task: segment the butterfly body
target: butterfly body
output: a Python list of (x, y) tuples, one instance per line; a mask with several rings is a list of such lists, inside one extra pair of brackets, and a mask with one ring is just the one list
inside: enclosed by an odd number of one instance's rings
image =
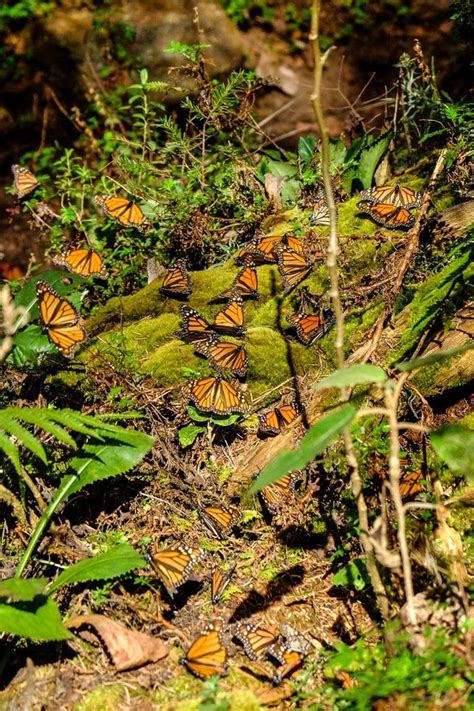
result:
[(175, 265), (168, 270), (164, 278), (162, 286), (160, 288), (160, 292), (167, 296), (178, 297), (186, 297), (190, 295), (192, 291), (192, 284), (190, 276), (187, 271), (186, 266), (186, 261), (183, 259), (178, 259)]
[(60, 266), (65, 267), (68, 271), (79, 274), (80, 276), (87, 277), (93, 276), (102, 277), (107, 277), (107, 272), (102, 257), (94, 250), (90, 248), (80, 248), (69, 250), (62, 255), (59, 255), (54, 258), (54, 262)]
[(238, 386), (222, 378), (222, 376), (209, 376), (197, 380), (191, 381), (188, 386), (187, 392), (190, 400), (199, 411), (213, 413), (219, 416), (229, 415), (234, 413), (243, 414), (249, 410), (243, 394)]
[(226, 572), (222, 571), (220, 567), (216, 566), (211, 569), (211, 598), (212, 604), (217, 604), (221, 598), (230, 581), (236, 566), (234, 566)]
[(308, 346), (326, 334), (335, 323), (334, 317), (331, 313), (325, 318), (315, 314), (310, 314), (303, 311), (298, 313), (293, 313), (287, 316), (288, 322), (295, 326), (298, 339), (305, 345)]
[(259, 416), (259, 432), (263, 434), (272, 435), (276, 435), (280, 434), (283, 428), (292, 423), (301, 412), (301, 408), (297, 402), (293, 402), (291, 403), (282, 405)]
[(229, 535), (233, 527), (237, 524), (240, 519), (240, 516), (238, 512), (225, 507), (217, 506), (208, 506), (200, 509), (199, 512), (200, 516), (214, 537), (222, 540)]
[(210, 341), (216, 333), (220, 333), (236, 337), (242, 337), (245, 331), (244, 326), (244, 312), (242, 300), (237, 297), (233, 297), (216, 315), (213, 323), (209, 324), (197, 311), (187, 305), (182, 305), (179, 310), (183, 320), (180, 337), (187, 342)]
[(111, 195), (94, 196), (95, 202), (101, 207), (107, 216), (116, 220), (122, 227), (134, 227), (138, 229), (143, 230), (151, 226), (146, 219), (144, 214), (140, 207), (133, 201), (127, 198)]
[(34, 191), (39, 186), (39, 182), (32, 172), (28, 168), (15, 164), (11, 166), (11, 168), (14, 178), (14, 188), (19, 200), (25, 197)]
[(49, 339), (58, 349), (60, 353), (66, 357), (72, 357), (79, 346), (87, 337), (80, 315), (70, 301), (62, 297), (44, 281), (37, 281), (36, 291), (41, 320), (46, 330)]
[(193, 674), (202, 679), (207, 679), (215, 675), (222, 675), (226, 673), (227, 666), (227, 650), (222, 644), (220, 634), (218, 630), (212, 628), (197, 637), (188, 650), (185, 656), (181, 661)]
[(309, 276), (313, 268), (313, 264), (309, 261), (304, 253), (297, 252), (296, 250), (288, 248), (289, 249), (277, 249), (277, 263), (282, 278), (284, 294), (287, 294), (302, 281)]
[(201, 561), (204, 556), (203, 550), (180, 546), (176, 548), (163, 549), (152, 555), (147, 556), (151, 566), (162, 582), (171, 597), (177, 588), (188, 580), (193, 568)]

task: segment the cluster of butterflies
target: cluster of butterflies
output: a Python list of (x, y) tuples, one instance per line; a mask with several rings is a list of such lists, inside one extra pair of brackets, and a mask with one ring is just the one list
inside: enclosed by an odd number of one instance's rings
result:
[[(276, 672), (268, 675), (274, 683), (279, 684), (284, 678), (296, 675), (303, 665), (304, 660), (311, 650), (311, 645), (301, 633), (288, 624), (283, 624), (279, 631), (275, 626), (248, 620), (237, 623), (232, 636), (241, 643), (247, 656), (253, 661), (258, 661), (265, 655), (276, 661), (280, 665)], [(178, 588), (189, 580), (194, 570), (206, 557), (206, 553), (203, 549), (179, 546), (159, 550), (148, 558), (151, 567), (160, 580), (172, 600)], [(211, 626), (193, 642), (182, 661), (193, 674), (204, 679), (216, 674), (221, 675), (226, 672), (228, 652), (222, 641), (222, 628)], [(219, 539), (225, 539), (240, 522), (240, 515), (237, 509), (227, 508), (219, 506), (206, 506), (199, 510), (200, 517), (212, 536)], [(288, 494), (296, 479), (294, 475), (288, 475), (285, 479), (264, 488), (261, 493), (266, 506), (273, 512), (287, 500)], [(225, 571), (220, 565), (212, 565), (209, 572), (211, 601), (213, 605), (218, 604), (235, 570), (235, 564)]]
[(368, 215), (377, 223), (388, 229), (408, 229), (414, 224), (415, 218), (411, 211), (412, 209), (420, 207), (422, 197), (420, 193), (397, 184), (393, 186), (381, 186), (362, 191), (359, 196), (358, 209), (363, 213)]

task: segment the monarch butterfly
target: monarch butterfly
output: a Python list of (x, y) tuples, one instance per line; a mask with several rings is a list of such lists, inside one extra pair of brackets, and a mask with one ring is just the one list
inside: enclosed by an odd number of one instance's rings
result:
[(279, 662), (281, 666), (274, 678), (275, 683), (279, 684), (287, 675), (296, 676), (295, 672), (301, 668), (305, 658), (311, 651), (312, 647), (309, 641), (305, 638), (303, 634), (296, 629), (291, 625), (286, 623), (281, 625), (281, 633), (284, 639), (277, 645), (272, 645), (267, 652)]
[(66, 357), (72, 357), (78, 347), (87, 337), (86, 332), (82, 325), (80, 315), (70, 301), (62, 297), (46, 283), (38, 280), (36, 287), (36, 291), (41, 320), (45, 326), (49, 340), (57, 347), (60, 353)]
[(421, 471), (416, 471), (406, 472), (401, 475), (399, 486), (402, 499), (412, 497), (425, 490), (425, 486), (423, 482), (423, 476)]
[(182, 317), (182, 330), (178, 335), (184, 340), (188, 342), (194, 342), (206, 340), (214, 334), (210, 325), (197, 311), (187, 305), (181, 305), (180, 309), (180, 313)]
[(229, 583), (236, 566), (234, 566), (224, 573), (219, 567), (216, 566), (211, 569), (211, 598), (212, 604), (217, 604)]
[(232, 413), (237, 413), (241, 414), (245, 413), (248, 409), (243, 393), (229, 381), (225, 380), (220, 376), (209, 376), (197, 380), (191, 381), (188, 387), (189, 400), (200, 410), (204, 412), (209, 412), (219, 415), (228, 415)]
[(278, 685), (288, 676), (295, 677), (299, 674), (304, 661), (304, 657), (300, 652), (293, 650), (287, 650), (275, 648), (269, 649), (269, 654), (277, 659), (281, 665), (272, 679), (275, 684)]
[(130, 199), (111, 195), (104, 195), (102, 196), (95, 196), (94, 199), (103, 210), (106, 215), (116, 220), (124, 227), (135, 227), (139, 229), (144, 229), (150, 227), (150, 223), (146, 220), (145, 216), (140, 207)]
[(251, 259), (247, 256), (244, 261), (244, 268), (242, 269), (234, 280), (231, 287), (217, 296), (213, 301), (227, 299), (236, 296), (241, 298), (258, 299), (258, 278), (255, 266)]
[(163, 583), (169, 595), (172, 596), (177, 588), (188, 580), (191, 572), (194, 567), (204, 556), (204, 550), (187, 547), (172, 548), (160, 550), (154, 555), (147, 555), (150, 564)]
[(160, 289), (160, 292), (166, 295), (183, 296), (187, 297), (192, 293), (192, 285), (190, 276), (187, 271), (185, 259), (178, 259), (175, 265), (167, 271)]
[(297, 473), (291, 472), (277, 481), (262, 488), (260, 492), (261, 497), (266, 508), (271, 515), (275, 514), (282, 505), (288, 501), (289, 494), (294, 491), (295, 484), (297, 479)]
[(304, 254), (300, 253), (293, 249), (278, 249), (276, 253), (278, 266), (283, 282), (283, 287), (284, 293), (288, 293), (309, 275), (313, 267), (313, 263), (309, 262)]
[(232, 529), (238, 522), (240, 519), (240, 515), (237, 511), (222, 507), (215, 506), (208, 506), (199, 510), (199, 514), (213, 535), (217, 538), (222, 539), (228, 536)]
[(266, 652), (271, 645), (275, 642), (278, 636), (278, 631), (276, 627), (272, 625), (257, 625), (251, 622), (243, 622), (238, 624), (234, 635), (242, 644), (245, 652), (250, 659), (255, 661)]
[(84, 277), (94, 276), (105, 277), (107, 273), (102, 257), (94, 250), (89, 248), (70, 249), (63, 255), (59, 255), (52, 260), (60, 266), (64, 267), (70, 271), (78, 274)]
[(383, 203), (391, 205), (395, 207), (402, 207), (407, 209), (412, 208), (419, 207), (421, 200), (421, 193), (417, 192), (410, 188), (403, 187), (398, 184), (393, 185), (389, 185), (370, 188), (361, 192), (359, 196), (361, 201), (366, 201), (374, 203)]
[(331, 311), (327, 313), (325, 318), (315, 314), (310, 314), (303, 312), (298, 313), (293, 313), (287, 316), (287, 321), (295, 326), (298, 339), (307, 346), (320, 338), (331, 329), (335, 322), (334, 316)]
[(232, 297), (229, 301), (226, 306), (217, 313), (214, 320), (212, 328), (217, 332), (228, 335), (239, 337), (243, 336), (245, 330), (244, 327), (244, 312), (242, 300), (238, 297)]
[(378, 203), (372, 204), (366, 201), (362, 201), (357, 204), (360, 211), (368, 215), (377, 223), (388, 229), (407, 229), (413, 225), (415, 218), (406, 208), (400, 206), (396, 207), (390, 204), (384, 203)]
[(287, 623), (281, 625), (280, 631), (284, 639), (284, 641), (281, 646), (288, 651), (297, 651), (306, 657), (312, 650), (312, 645), (308, 640), (301, 632), (291, 625)]
[(11, 166), (14, 179), (14, 189), (19, 199), (22, 199), (32, 192), (39, 186), (39, 182), (32, 172), (28, 168), (15, 164)]
[(289, 425), (301, 412), (301, 408), (297, 402), (294, 402), (282, 405), (259, 416), (259, 432), (263, 434), (272, 435), (278, 435), (284, 427)]
[(227, 651), (222, 644), (219, 631), (213, 628), (211, 628), (197, 637), (188, 650), (185, 657), (180, 661), (194, 674), (200, 678), (206, 679), (214, 675), (222, 675), (226, 673)]
[(242, 344), (237, 344), (227, 341), (220, 341), (217, 339), (210, 339), (209, 341), (196, 347), (196, 352), (206, 357), (212, 365), (222, 370), (227, 370), (231, 371), (233, 375), (244, 378), (248, 369), (248, 360), (245, 348)]
[(269, 235), (264, 237), (251, 240), (239, 253), (236, 262), (241, 263), (246, 257), (250, 257), (255, 263), (276, 263), (276, 256), (275, 251), (277, 247), (288, 247), (298, 252), (303, 253), (303, 246), (301, 240), (293, 236), (289, 235), (282, 237), (279, 235)]

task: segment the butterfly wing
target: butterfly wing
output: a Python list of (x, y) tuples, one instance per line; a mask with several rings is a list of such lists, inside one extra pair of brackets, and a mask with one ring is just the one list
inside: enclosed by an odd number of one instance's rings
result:
[(410, 498), (425, 490), (425, 487), (423, 481), (423, 476), (421, 470), (408, 472), (402, 474), (399, 486), (402, 499)]
[(242, 644), (245, 652), (250, 659), (254, 661), (261, 657), (276, 640), (278, 635), (278, 631), (276, 627), (271, 625), (260, 625), (258, 626), (251, 622), (243, 622), (238, 624), (234, 635)]
[(213, 334), (211, 327), (207, 322), (198, 312), (187, 305), (182, 305), (180, 308), (180, 313), (182, 317), (182, 328), (179, 334), (183, 341), (190, 342), (202, 341), (210, 338)]
[(27, 168), (15, 164), (11, 166), (14, 179), (14, 188), (19, 200), (25, 197), (35, 190), (38, 186), (39, 182), (32, 172)]
[(202, 519), (212, 533), (216, 538), (223, 539), (227, 537), (240, 518), (236, 512), (224, 507), (214, 506), (208, 506), (201, 509), (199, 512)]
[(161, 293), (168, 295), (189, 296), (192, 291), (192, 285), (190, 276), (187, 271), (186, 267), (186, 263), (184, 259), (180, 259), (176, 262), (175, 266), (168, 270), (164, 278), (163, 283), (160, 289)]
[(278, 413), (276, 409), (273, 409), (259, 416), (259, 424), (258, 431), (260, 434), (276, 436), (281, 432), (281, 423), (278, 417)]
[(37, 299), (39, 307), (41, 321), (46, 329), (49, 340), (57, 347), (61, 354), (67, 357), (72, 357), (79, 346), (87, 337), (86, 332), (81, 323), (80, 315), (70, 301), (62, 297), (45, 282), (39, 281), (36, 286)]
[(379, 186), (362, 191), (359, 196), (362, 201), (366, 201), (374, 203), (382, 203), (391, 205), (395, 207), (402, 207), (408, 209), (420, 206), (421, 194), (410, 188), (406, 188), (397, 184), (393, 185)]
[(227, 305), (216, 314), (213, 325), (213, 329), (217, 332), (237, 337), (241, 337), (245, 333), (244, 324), (244, 312), (242, 300), (238, 297), (234, 297), (229, 300)]
[(224, 572), (217, 566), (211, 569), (211, 598), (212, 604), (217, 604), (229, 583), (236, 566), (234, 566), (229, 570)]
[(288, 500), (289, 495), (294, 489), (297, 474), (289, 473), (277, 481), (262, 488), (260, 494), (266, 508), (270, 514), (275, 514), (280, 507)]
[(107, 273), (102, 257), (93, 249), (80, 248), (68, 250), (64, 255), (59, 255), (54, 258), (54, 262), (59, 265), (64, 267), (70, 271), (78, 274), (84, 277), (94, 276), (105, 277)]
[(203, 558), (204, 552), (198, 549), (180, 547), (175, 549), (166, 549), (158, 551), (154, 556), (147, 556), (151, 566), (164, 585), (168, 593), (172, 596), (177, 588), (189, 579), (190, 574), (195, 565)]
[(229, 371), (234, 375), (242, 378), (246, 375), (248, 368), (248, 360), (246, 350), (242, 344), (237, 344), (226, 341), (212, 340), (202, 346), (197, 348), (197, 352), (206, 357), (212, 365), (218, 368), (222, 371)]
[(182, 661), (192, 673), (202, 679), (206, 679), (214, 675), (222, 675), (226, 673), (227, 651), (223, 645), (218, 630), (212, 629), (199, 636), (190, 647)]
[(225, 380), (219, 376), (211, 376), (192, 381), (189, 385), (189, 397), (192, 403), (200, 410), (204, 412), (211, 412), (217, 415), (228, 415), (234, 413), (244, 414), (248, 409), (242, 392), (230, 382)]
[(312, 263), (309, 262), (304, 254), (300, 253), (293, 249), (277, 249), (277, 260), (278, 266), (283, 282), (284, 293), (288, 293), (309, 275), (313, 267)]
[(293, 422), (301, 413), (301, 407), (295, 400), (294, 402), (282, 405), (278, 409), (278, 415), (280, 420), (287, 426)]
[(287, 316), (287, 321), (295, 326), (298, 339), (307, 346), (320, 338), (328, 332), (334, 323), (334, 318), (332, 314), (329, 314), (327, 319), (322, 319), (319, 315), (302, 312), (303, 313), (294, 313)]
[(141, 229), (150, 226), (146, 219), (144, 214), (138, 205), (129, 199), (111, 195), (105, 195), (103, 196), (95, 196), (95, 200), (103, 210), (106, 215), (114, 219), (124, 227), (135, 227)]
[(358, 208), (364, 213), (368, 215), (378, 224), (388, 229), (407, 229), (413, 225), (415, 220), (414, 216), (406, 208), (400, 207), (396, 207), (390, 204), (384, 203), (380, 203), (372, 204), (366, 201), (358, 202)]

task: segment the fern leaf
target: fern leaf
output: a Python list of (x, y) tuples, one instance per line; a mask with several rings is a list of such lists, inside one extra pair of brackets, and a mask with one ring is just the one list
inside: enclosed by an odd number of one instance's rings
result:
[(10, 460), (19, 476), (23, 475), (22, 474), (19, 453), (19, 449), (10, 439), (4, 432), (0, 431), (0, 448)]
[(46, 464), (47, 462), (47, 455), (40, 441), (27, 429), (17, 421), (14, 417), (10, 417), (4, 412), (0, 412), (0, 428), (14, 437), (25, 447), (38, 457)]
[(64, 409), (60, 410), (50, 410), (49, 412), (51, 419), (75, 431), (87, 436), (91, 436), (101, 441), (102, 437), (97, 427), (97, 423), (95, 422), (95, 427), (89, 427), (87, 423), (86, 416), (82, 416), (81, 414), (68, 409)]
[(6, 411), (11, 412), (13, 417), (20, 419), (26, 423), (34, 425), (51, 435), (64, 444), (76, 449), (77, 446), (74, 440), (66, 430), (54, 422), (50, 417), (50, 412), (55, 412), (44, 408), (7, 408)]

